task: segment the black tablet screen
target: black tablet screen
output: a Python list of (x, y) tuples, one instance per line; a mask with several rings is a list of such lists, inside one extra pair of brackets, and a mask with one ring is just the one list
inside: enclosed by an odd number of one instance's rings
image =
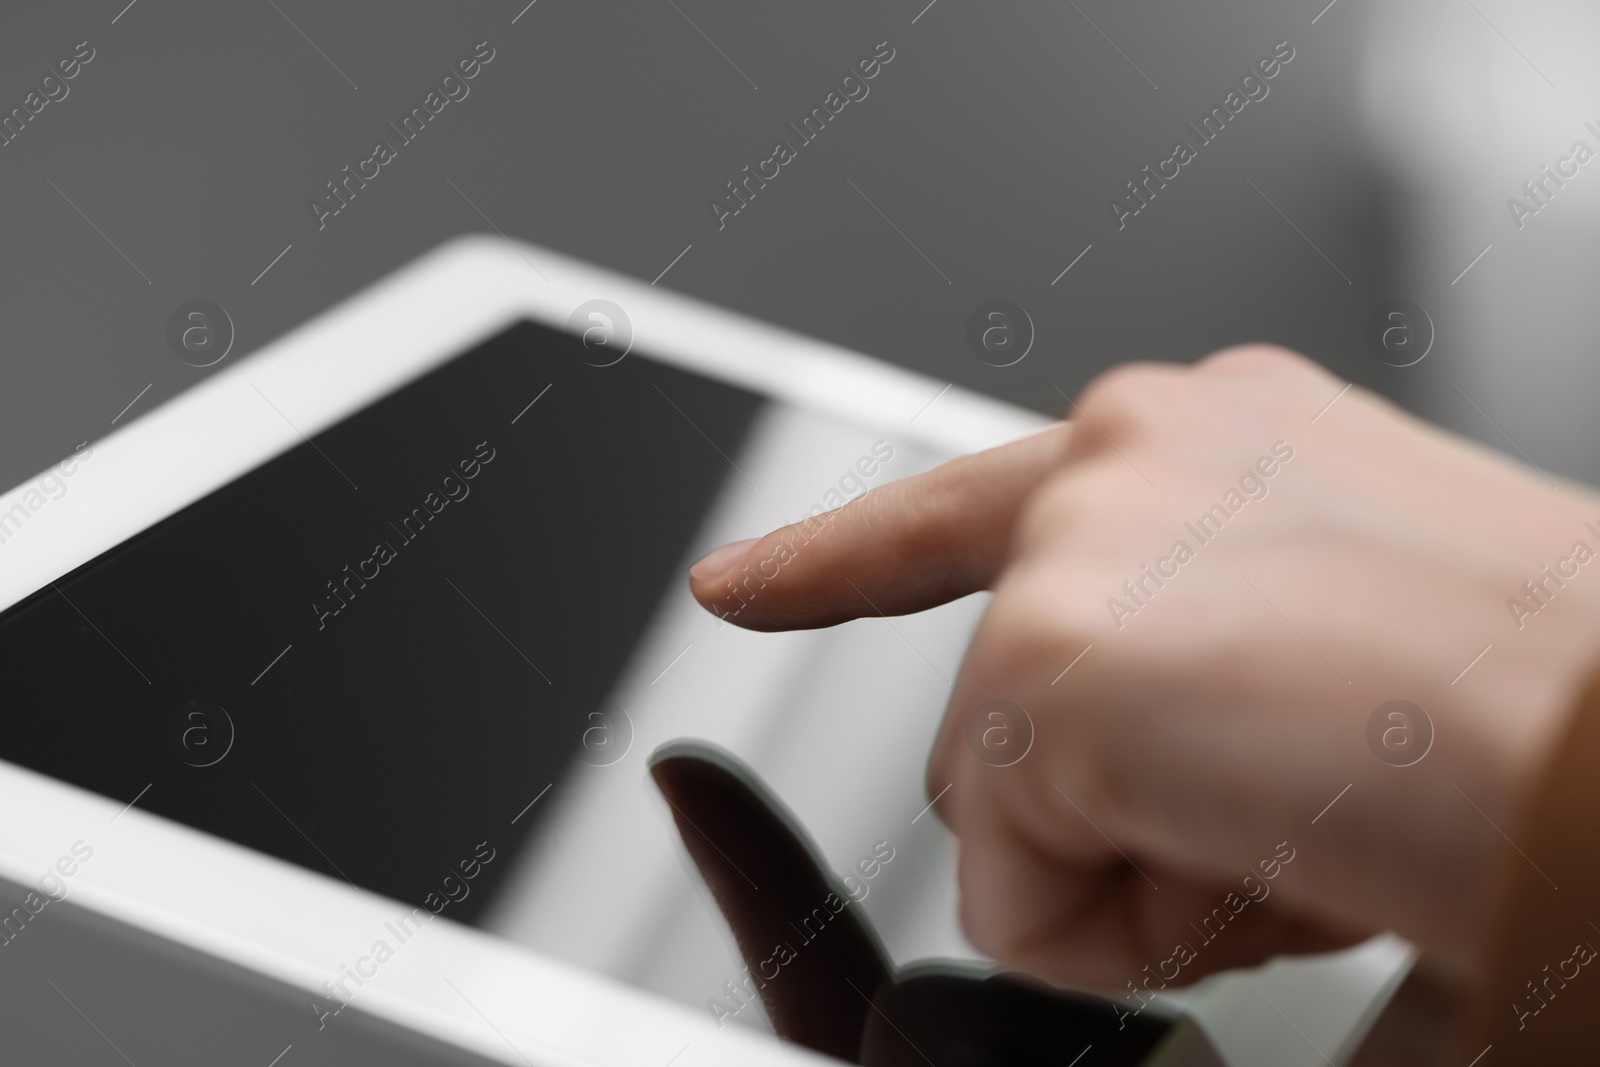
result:
[(686, 580), (676, 568), (762, 402), (753, 394), (631, 354), (609, 368), (584, 363), (585, 348), (570, 335), (523, 322), (227, 485), (0, 614), (0, 678), (5, 678), (0, 757), (195, 827), (414, 905), (446, 901), (450, 918), (473, 922), (547, 804), (510, 823), (546, 782), (556, 789), (668, 585)]

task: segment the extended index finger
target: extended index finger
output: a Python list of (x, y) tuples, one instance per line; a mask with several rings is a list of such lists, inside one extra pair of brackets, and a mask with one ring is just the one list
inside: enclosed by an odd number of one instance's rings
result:
[(779, 529), (760, 538), (723, 546), (691, 568), (691, 592), (701, 604), (727, 620), (748, 629), (768, 631), (824, 627), (864, 616), (903, 614), (923, 610), (988, 587), (999, 573), (1010, 550), (1013, 528), (1023, 502), (1063, 456), (1069, 428), (1062, 423), (1008, 444), (951, 461), (925, 473), (881, 486), (849, 504)]

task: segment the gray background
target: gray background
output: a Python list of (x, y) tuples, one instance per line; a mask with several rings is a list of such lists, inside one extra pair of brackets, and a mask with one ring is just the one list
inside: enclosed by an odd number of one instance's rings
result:
[[(1591, 413), (1597, 382), (1590, 329), (1600, 163), (1522, 232), (1510, 225), (1503, 200), (1598, 118), (1595, 14), (1575, 2), (1312, 0), (1308, 3), (910, 0), (785, 4), (682, 0), (349, 3), (56, 0), (8, 7), (0, 19), (0, 109), (10, 110), (77, 41), (89, 40), (97, 56), (0, 156), (0, 317), (0, 484), (11, 485), (210, 374), (176, 360), (163, 338), (168, 313), (192, 297), (224, 305), (238, 328), (232, 362), (448, 237), (493, 227), (650, 281), (683, 254), (660, 284), (1051, 413), (1100, 369), (1133, 357), (1188, 361), (1222, 344), (1266, 338), (1307, 351), (1337, 373), (1553, 470), (1600, 478)], [(265, 1064), (276, 1048), (244, 1043), (284, 1008), (273, 993), (236, 977), (189, 988), (126, 978), (104, 992), (127, 1024), (118, 1034), (136, 1062), (200, 1062), (197, 1020), (228, 1020), (217, 1054)], [(1297, 57), (1151, 206), (1119, 233), (1105, 203), (1283, 38)], [(886, 38), (897, 56), (813, 145), (719, 233), (706, 202)], [(487, 40), (498, 53), (470, 88), (320, 233), (307, 203), (345, 164), (353, 164), (477, 42)], [(51, 956), (9, 954), (0, 965), (8, 1021), (26, 1004), (39, 1062), (119, 1063), (34, 974)], [(1436, 348), (1418, 368), (1384, 367), (1363, 340), (1369, 312), (1393, 296), (1422, 302), (1439, 328)], [(1034, 351), (1015, 367), (989, 368), (965, 347), (967, 315), (991, 297), (1023, 304), (1039, 329)], [(1489, 244), (1495, 248), (1455, 285), (1449, 280)], [(374, 1037), (372, 1062), (393, 1062), (394, 1050)]]
[[(1262, 338), (1287, 344), (1458, 429), (1557, 469), (1599, 478), (1593, 437), (1552, 423), (1554, 412), (1582, 420), (1593, 392), (1587, 315), (1598, 179), (1563, 193), (1564, 219), (1513, 230), (1502, 201), (1600, 115), (1599, 22), (1579, 0), (1455, 0), (1266, 2), (909, 0), (750, 5), (724, 0), (425, 4), (102, 0), (11, 6), (0, 25), (0, 107), (11, 108), (81, 39), (97, 56), (0, 156), (6, 353), (0, 398), (0, 484), (13, 484), (106, 430), (135, 396), (131, 419), (208, 374), (177, 361), (164, 342), (167, 315), (193, 297), (221, 303), (237, 326), (233, 361), (451, 235), (490, 227), (651, 280), (692, 245), (660, 283), (1052, 414), (1099, 369), (1131, 358), (1189, 360), (1221, 345)], [(1283, 38), (1297, 57), (1161, 197), (1119, 233), (1106, 203)], [(881, 39), (895, 47), (895, 61), (741, 214), (718, 231), (707, 202), (746, 164), (754, 164)], [(338, 216), (319, 231), (307, 202), (346, 164), (354, 165), (479, 40), (495, 47), (496, 60)], [(1440, 337), (1425, 366), (1398, 371), (1376, 361), (1363, 340), (1368, 313), (1393, 296), (1422, 302)], [(1039, 331), (1032, 354), (1013, 368), (986, 367), (965, 347), (964, 323), (977, 304), (997, 296), (1026, 306)], [(1458, 286), (1447, 281), (1491, 240), (1501, 245)]]
[[(225, 306), (238, 329), (233, 361), (444, 239), (488, 226), (650, 280), (693, 244), (660, 284), (1052, 413), (1097, 370), (1130, 358), (1191, 359), (1221, 344), (1261, 338), (1305, 348), (1346, 376), (1392, 388), (1361, 341), (1367, 311), (1390, 293), (1378, 176), (1353, 146), (1360, 0), (1344, 0), (1313, 27), (1309, 11), (1257, 2), (1220, 4), (1003, 3), (911, 0), (750, 5), (717, 0), (580, 3), (564, 0), (504, 3), (215, 3), (139, 0), (130, 8), (97, 0), (12, 10), (0, 41), (0, 103), (9, 109), (77, 41), (89, 39), (97, 56), (0, 156), (7, 358), (0, 400), (0, 483), (14, 484), (109, 423), (148, 384), (130, 419), (207, 374), (177, 361), (164, 343), (165, 319), (177, 304), (198, 296)], [(1155, 161), (1277, 41), (1289, 38), (1298, 56), (1149, 210), (1118, 233), (1105, 202), (1146, 163)], [(461, 58), (486, 39), (497, 52), (462, 102), (451, 105), (320, 233), (307, 201), (347, 163), (352, 165)], [(707, 203), (747, 163), (754, 164), (881, 39), (897, 50), (862, 102), (851, 105), (741, 214), (719, 232)], [(1027, 307), (1039, 334), (1028, 360), (1003, 370), (977, 361), (962, 338), (968, 313), (995, 296)], [(1355, 284), (1348, 284), (1245, 180), (1278, 205)], [(1088, 244), (1094, 247), (1057, 285), (1050, 283)], [(254, 286), (251, 281), (289, 244), (292, 249)]]

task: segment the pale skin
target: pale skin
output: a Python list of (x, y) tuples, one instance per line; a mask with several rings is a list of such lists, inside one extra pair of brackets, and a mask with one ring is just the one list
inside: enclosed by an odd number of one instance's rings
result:
[[(1187, 943), (1195, 951), (1172, 984), (1277, 955), (1339, 947), (1389, 929), (1416, 943), (1439, 980), (1463, 985), (1486, 963), (1490, 914), (1504, 864), (1528, 862), (1501, 831), (1514, 831), (1517, 806), (1600, 656), (1600, 560), (1583, 566), (1532, 615), (1514, 616), (1507, 604), (1579, 541), (1600, 552), (1600, 493), (1560, 482), (1418, 420), (1371, 394), (1278, 347), (1249, 345), (1219, 352), (1190, 367), (1135, 363), (1102, 375), (1081, 394), (1067, 423), (866, 493), (819, 530), (781, 529), (713, 553), (694, 567), (690, 588), (703, 605), (728, 614), (741, 606), (728, 585), (747, 560), (772, 559), (782, 541), (803, 546), (730, 622), (764, 631), (828, 626), (858, 617), (916, 612), (983, 589), (994, 593), (957, 679), (927, 771), (928, 796), (959, 842), (960, 917), (972, 943), (1002, 962), (1067, 984), (1125, 990)], [(969, 715), (996, 697), (1026, 708), (1036, 739), (1021, 762), (999, 769), (977, 758), (965, 734)], [(1378, 705), (1400, 698), (1425, 708), (1435, 732), (1422, 761), (1396, 768), (1369, 749), (1366, 724)], [(1217, 503), (1280, 441), (1294, 453), (1204, 545), (1183, 527)], [(1195, 553), (1130, 616), (1107, 606), (1181, 538)], [(1253, 874), (1271, 893), (1240, 908), (1224, 934), (1207, 941), (1195, 926)], [(1295, 858), (1260, 878), (1282, 842)]]

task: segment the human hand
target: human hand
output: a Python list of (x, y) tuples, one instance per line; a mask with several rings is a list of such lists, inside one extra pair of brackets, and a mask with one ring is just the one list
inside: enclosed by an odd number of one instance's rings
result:
[[(962, 919), (972, 943), (1005, 963), (1069, 984), (1154, 988), (1285, 953), (1335, 947), (1390, 929), (1419, 944), (1444, 975), (1466, 979), (1482, 961), (1498, 863), (1522, 862), (1500, 830), (1589, 671), (1599, 640), (1600, 567), (1586, 566), (1600, 545), (1600, 496), (1562, 485), (1425, 424), (1285, 350), (1252, 345), (1215, 354), (1193, 367), (1129, 364), (1100, 377), (1083, 393), (1070, 422), (868, 493), (831, 516), (714, 552), (693, 569), (694, 596), (731, 622), (760, 631), (825, 626), (862, 616), (913, 612), (986, 588), (995, 592), (955, 686), (927, 774), (928, 793), (960, 843)], [(980, 757), (984, 704), (998, 699), (1021, 706), (1036, 733), (1025, 759), (1001, 768)], [(1369, 718), (1396, 698), (1420, 704), (1433, 724), (1426, 759), (1401, 767), (1393, 743), (1421, 744), (1424, 731), (1396, 735), (1383, 718), (1369, 746)]]

